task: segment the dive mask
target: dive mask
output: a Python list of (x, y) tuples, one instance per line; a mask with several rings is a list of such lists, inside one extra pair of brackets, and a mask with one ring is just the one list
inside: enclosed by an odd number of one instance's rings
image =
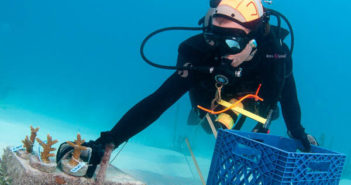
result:
[(212, 25), (210, 29), (204, 33), (205, 40), (212, 46), (217, 48), (220, 52), (223, 55), (236, 54), (241, 52), (246, 46), (249, 42), (249, 41), (253, 39), (250, 35), (246, 34), (243, 30), (239, 29), (231, 28), (225, 28)]

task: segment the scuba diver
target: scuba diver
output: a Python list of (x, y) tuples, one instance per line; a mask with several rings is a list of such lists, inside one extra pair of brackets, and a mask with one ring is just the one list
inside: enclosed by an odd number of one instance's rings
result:
[[(155, 92), (145, 98), (130, 109), (110, 131), (102, 132), (98, 140), (86, 142), (82, 145), (93, 148), (88, 160), (89, 166), (86, 176), (90, 178), (94, 175), (95, 169), (100, 162), (107, 144), (112, 144), (116, 147), (127, 141), (132, 137), (146, 128), (155, 121), (172, 105), (187, 92), (189, 92), (192, 106), (188, 124), (201, 124), (206, 131), (210, 132), (208, 123), (201, 123), (207, 112), (197, 108), (198, 104), (216, 111), (224, 108), (217, 104), (215, 100), (222, 99), (233, 103), (242, 97), (248, 94), (256, 93), (264, 101), (257, 101), (257, 99), (245, 99), (239, 105), (271, 121), (277, 118), (279, 112), (277, 104), (279, 101), (284, 120), (290, 137), (297, 139), (302, 143), (304, 152), (310, 152), (311, 148), (310, 144), (317, 144), (316, 140), (310, 135), (306, 134), (305, 130), (301, 123), (301, 115), (294, 78), (292, 72), (292, 65), (293, 35), (290, 49), (283, 41), (290, 32), (280, 27), (280, 17), (284, 17), (290, 29), (291, 26), (283, 15), (276, 11), (264, 8), (260, 0), (211, 0), (211, 7), (206, 15), (200, 22), (203, 26), (202, 33), (191, 37), (181, 43), (178, 50), (177, 66), (170, 67), (158, 65), (151, 62), (142, 54), (144, 60), (157, 67), (176, 70)], [(240, 129), (245, 117), (239, 117), (236, 112), (229, 110), (212, 117), (216, 128)], [(74, 149), (64, 142), (59, 148), (57, 154), (57, 163), (65, 155)], [(259, 122), (251, 131), (265, 133), (269, 132), (269, 128)], [(269, 17), (274, 14), (278, 20), (278, 26), (269, 25)]]

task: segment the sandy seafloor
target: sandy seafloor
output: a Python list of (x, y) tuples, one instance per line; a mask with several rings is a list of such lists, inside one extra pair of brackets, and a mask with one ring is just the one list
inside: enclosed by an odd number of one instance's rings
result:
[[(194, 185), (201, 184), (200, 178), (199, 178), (190, 156), (186, 156), (178, 152), (143, 145), (130, 142), (129, 141), (122, 151), (112, 163), (116, 167), (136, 178), (151, 185)], [(8, 146), (16, 146), (20, 145), (25, 136), (30, 134), (30, 124), (34, 127), (40, 127), (37, 137), (45, 141), (47, 133), (51, 135), (53, 139), (57, 139), (59, 143), (70, 140), (74, 140), (77, 133), (81, 133), (82, 139), (88, 140), (97, 138), (100, 132), (78, 128), (79, 125), (70, 125), (67, 123), (23, 110), (9, 109), (5, 110), (3, 108), (0, 112), (0, 155), (2, 156), (4, 148)], [(196, 158), (204, 174), (206, 179), (210, 163), (210, 159)], [(117, 154), (120, 149), (120, 147), (113, 152), (111, 159)], [(36, 144), (33, 149), (38, 152), (38, 145)], [(54, 147), (57, 149), (60, 145), (55, 143)]]
[[(170, 150), (162, 149), (129, 142), (122, 151), (112, 163), (115, 166), (139, 180), (151, 185), (200, 185), (201, 182), (194, 165), (190, 156), (185, 156), (184, 154)], [(78, 125), (73, 125), (41, 115), (35, 114), (29, 111), (13, 109), (0, 110), (0, 154), (2, 157), (3, 149), (7, 146), (16, 146), (20, 145), (25, 136), (30, 134), (29, 126), (40, 127), (37, 138), (45, 139), (47, 134), (49, 134), (55, 139), (59, 140), (59, 143), (69, 140), (74, 140), (77, 133), (81, 134), (83, 139), (88, 140), (96, 138), (99, 132), (78, 128)], [(205, 178), (207, 178), (210, 163), (210, 159), (196, 157)], [(342, 185), (351, 185), (351, 180), (346, 179), (342, 179), (340, 183)], [(112, 155), (113, 158), (119, 150), (118, 148)], [(37, 144), (33, 150), (37, 150)], [(57, 143), (54, 147), (59, 147)]]

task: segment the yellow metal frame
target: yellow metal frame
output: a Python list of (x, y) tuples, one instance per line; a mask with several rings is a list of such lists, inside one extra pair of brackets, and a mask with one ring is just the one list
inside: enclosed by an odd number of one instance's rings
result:
[[(239, 107), (234, 107), (230, 109), (232, 110), (246, 116), (263, 124), (265, 124), (267, 120), (267, 119), (264, 118), (257, 115), (246, 110)], [(221, 101), (220, 99), (219, 104), (227, 108), (231, 106), (232, 104), (226, 101), (222, 100)]]

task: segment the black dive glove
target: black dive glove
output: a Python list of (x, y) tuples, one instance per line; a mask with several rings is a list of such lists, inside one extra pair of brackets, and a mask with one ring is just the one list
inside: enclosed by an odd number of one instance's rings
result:
[(296, 135), (298, 136), (294, 136), (290, 131), (288, 131), (288, 135), (293, 138), (296, 139), (298, 139), (301, 143), (303, 147), (303, 148), (299, 149), (303, 152), (311, 152), (311, 145), (319, 146), (319, 144), (315, 138), (311, 135), (305, 133), (305, 132), (298, 134)]
[(303, 148), (299, 149), (303, 152), (311, 152), (311, 146), (307, 136), (307, 134), (304, 135), (304, 136), (300, 138), (295, 138), (299, 140), (300, 140), (300, 141), (303, 146)]
[[(88, 147), (88, 150), (82, 151), (81, 155), (80, 156), (81, 159), (88, 164), (88, 169), (85, 175), (85, 177), (91, 178), (94, 174), (98, 164), (100, 164), (101, 161), (104, 154), (104, 152), (105, 146), (96, 142), (91, 140), (91, 141), (83, 143), (82, 146), (84, 146)], [(58, 166), (60, 166), (61, 159), (66, 158), (71, 156), (73, 151), (73, 147), (71, 146), (66, 142), (65, 142), (63, 143), (62, 143), (57, 151), (56, 160)]]

